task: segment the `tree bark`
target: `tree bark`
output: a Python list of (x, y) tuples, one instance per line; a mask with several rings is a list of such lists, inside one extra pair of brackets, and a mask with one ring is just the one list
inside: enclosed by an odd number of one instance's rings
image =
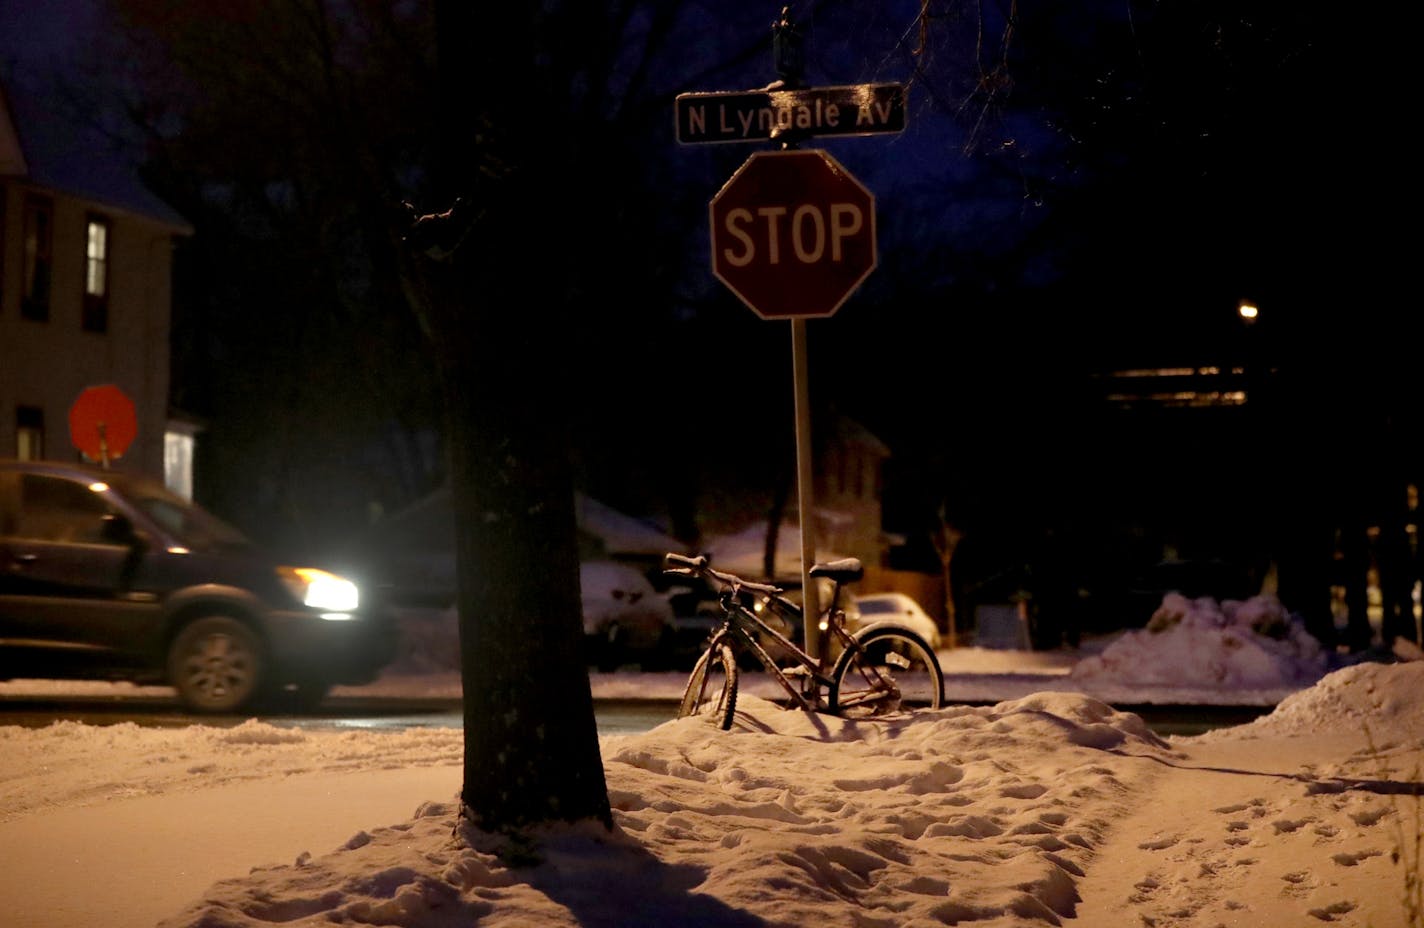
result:
[(453, 0), (436, 6), (443, 108), (442, 158), (449, 190), (467, 197), (470, 206), (442, 239), (438, 260), (425, 260), (445, 390), (454, 507), (465, 741), (461, 815), (483, 830), (514, 833), (543, 822), (594, 819), (612, 827), (583, 648), (576, 528), (563, 378), (569, 349), (557, 243), (550, 243), (548, 222), (562, 208), (546, 162), (551, 149), (539, 126), (553, 107), (535, 60), (535, 4), (479, 5)]

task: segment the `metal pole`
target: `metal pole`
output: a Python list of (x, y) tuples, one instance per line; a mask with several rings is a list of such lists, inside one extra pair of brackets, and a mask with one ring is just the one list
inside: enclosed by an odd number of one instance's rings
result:
[(802, 573), (804, 642), (808, 653), (819, 658), (823, 656), (819, 622), (821, 612), (818, 593), (809, 572), (815, 561), (815, 544), (812, 513), (813, 503), (813, 459), (811, 443), (811, 421), (807, 365), (806, 319), (794, 317), (791, 321), (796, 427), (797, 474)]
[[(823, 662), (824, 642), (820, 633), (819, 621), (821, 611), (817, 589), (809, 573), (815, 562), (815, 541), (813, 527), (813, 464), (807, 359), (806, 319), (799, 317), (791, 319), (796, 427), (797, 476), (802, 575), (802, 598), (804, 643), (806, 651)], [(803, 37), (792, 21), (790, 6), (784, 6), (778, 20), (773, 23), (773, 52), (775, 65), (782, 87), (793, 88), (801, 86), (804, 73)], [(794, 134), (780, 145), (783, 150), (796, 148), (796, 140)]]

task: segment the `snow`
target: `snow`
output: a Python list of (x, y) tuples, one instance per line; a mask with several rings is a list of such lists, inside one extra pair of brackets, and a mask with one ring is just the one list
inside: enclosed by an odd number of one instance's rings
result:
[[(518, 850), (457, 822), (463, 734), (458, 728), (298, 730), (251, 719), (233, 727), (54, 724), (38, 729), (0, 726), (0, 924), (38, 928), (377, 924), (427, 928), (458, 926), (930, 926), (1340, 926), (1418, 928), (1424, 672), (1418, 649), (1402, 644), (1393, 659), (1336, 666), (1267, 599), (1239, 604), (1166, 600), (1149, 626), (1076, 651), (1018, 652), (965, 648), (941, 652), (957, 702), (872, 721), (851, 721), (779, 708), (759, 680), (749, 677), (731, 732), (696, 719), (666, 721), (645, 732), (599, 736), (615, 830), (584, 823), (546, 826)], [(1155, 735), (1138, 715), (1113, 706), (1144, 705), (1165, 694), (1197, 693), (1221, 704), (1254, 704), (1275, 691), (1286, 694), (1256, 721), (1191, 737)], [(436, 659), (411, 653), (362, 694), (458, 694), (458, 683)], [(680, 688), (681, 674), (591, 674), (595, 696), (666, 696)], [(136, 691), (118, 684), (10, 681), (0, 693)]]
[[(1274, 595), (1264, 594), (1242, 602), (1228, 600), (1219, 604), (1210, 598), (1191, 600), (1175, 592), (1166, 594), (1144, 629), (1129, 632), (1101, 654), (1089, 658), (1073, 667), (1072, 677), (1080, 681), (1107, 678), (1121, 683), (1170, 686), (1203, 685), (1232, 692), (1293, 687), (1314, 682), (1327, 668), (1328, 655), (1297, 619), (1289, 614)], [(1170, 661), (1153, 660), (1158, 654), (1171, 656)]]
[[(707, 554), (717, 569), (741, 576), (755, 577), (763, 573), (765, 547), (768, 527), (766, 521), (757, 521), (734, 533), (715, 536), (707, 541), (703, 553)], [(774, 572), (777, 577), (800, 577), (802, 568), (800, 523), (793, 519), (789, 519), (778, 526)], [(817, 546), (813, 563), (822, 563), (838, 559), (844, 555)]]

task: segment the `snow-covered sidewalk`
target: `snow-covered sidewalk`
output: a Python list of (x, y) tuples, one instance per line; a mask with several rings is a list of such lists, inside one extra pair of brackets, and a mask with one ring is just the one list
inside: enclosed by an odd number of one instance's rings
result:
[[(1333, 924), (1357, 928), (1424, 928), (1418, 921), (1419, 808), (1424, 762), (1424, 665), (1416, 648), (1400, 645), (1396, 662), (1339, 667), (1288, 628), (1203, 607), (1071, 652), (945, 651), (949, 706), (860, 723), (777, 708), (762, 697), (766, 682), (749, 678), (730, 733), (696, 719), (668, 721), (645, 732), (599, 737), (616, 830), (553, 825), (540, 836), (541, 863), (513, 867), (499, 855), (497, 838), (456, 826), (464, 735), (460, 728), (301, 730), (249, 720), (233, 727), (149, 728), (58, 723), (39, 730), (0, 725), (0, 924), (42, 928), (247, 928), (356, 922), (427, 928), (467, 925), (618, 926), (986, 923), (1003, 928), (1039, 928), (1072, 919), (1097, 927)], [(1192, 737), (1161, 737), (1114, 704), (1274, 705), (1258, 721)], [(458, 673), (400, 664), (356, 694), (458, 699)], [(598, 699), (676, 698), (685, 674), (594, 674), (589, 681)], [(135, 691), (123, 684), (8, 681), (1, 695)]]
[(599, 738), (616, 830), (553, 825), (540, 835), (540, 863), (515, 866), (500, 858), (497, 838), (456, 826), (463, 734), (459, 729), (298, 731), (251, 720), (234, 728), (54, 725), (40, 730), (0, 727), (0, 847), (12, 850), (0, 872), (0, 924), (42, 928), (244, 928), (369, 923), (425, 928), (478, 924), (581, 926), (880, 924), (910, 925), (981, 922), (1007, 928), (1040, 928), (1072, 919), (1100, 927), (1333, 924), (1357, 928), (1406, 927), (1406, 872), (1415, 867), (1424, 736), (1417, 719), (1424, 661), (1347, 667), (1296, 693), (1257, 722), (1191, 738), (1158, 738), (1139, 718), (1082, 695), (1051, 690), (992, 706), (952, 706), (863, 723), (803, 714), (747, 696), (729, 733), (698, 719), (672, 720), (644, 733)]

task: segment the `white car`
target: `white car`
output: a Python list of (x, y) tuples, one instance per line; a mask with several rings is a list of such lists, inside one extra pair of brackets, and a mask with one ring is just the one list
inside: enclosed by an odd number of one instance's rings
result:
[(612, 561), (586, 561), (581, 564), (580, 575), (585, 642), (589, 650), (589, 660), (602, 671), (612, 671), (626, 663), (639, 663), (644, 671), (662, 669), (671, 656), (675, 629), (672, 607), (666, 595), (658, 593), (644, 574), (632, 566)]
[(897, 592), (884, 592), (854, 597), (854, 609), (847, 609), (847, 624), (850, 631), (873, 624), (888, 623), (903, 626), (919, 634), (934, 649), (940, 648), (940, 634), (935, 622), (914, 599), (905, 594)]

